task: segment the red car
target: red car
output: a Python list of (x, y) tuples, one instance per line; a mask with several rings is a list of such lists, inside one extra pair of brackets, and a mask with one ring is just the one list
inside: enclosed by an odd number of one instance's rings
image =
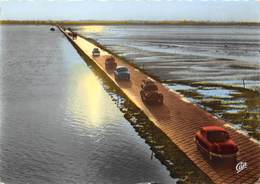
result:
[(144, 80), (142, 81), (140, 95), (143, 102), (150, 104), (163, 104), (163, 94), (158, 91), (158, 88), (154, 81), (153, 81), (149, 79), (148, 80)]
[(73, 41), (74, 40), (77, 38), (77, 34), (73, 32), (69, 32), (68, 35), (72, 37)]
[(207, 153), (211, 161), (214, 158), (236, 158), (238, 151), (238, 147), (236, 143), (232, 140), (231, 139), (228, 133), (224, 128), (217, 126), (206, 126), (202, 128), (196, 133), (195, 137), (195, 141), (199, 149), (203, 152)]
[(117, 66), (117, 63), (116, 63), (114, 58), (112, 57), (108, 57), (105, 61), (105, 68), (108, 70), (115, 70)]

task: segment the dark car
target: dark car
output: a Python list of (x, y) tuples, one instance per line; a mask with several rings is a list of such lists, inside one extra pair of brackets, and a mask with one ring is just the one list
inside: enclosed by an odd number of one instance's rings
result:
[(50, 31), (55, 31), (55, 29), (56, 28), (52, 27), (51, 26)]
[(68, 35), (72, 37), (73, 41), (74, 40), (77, 38), (77, 34), (74, 32), (69, 32)]
[(111, 56), (112, 57), (108, 57), (105, 61), (105, 68), (108, 70), (115, 70), (117, 66), (117, 63), (116, 63), (114, 58)]
[(92, 56), (96, 57), (99, 56), (100, 56), (100, 52), (98, 48), (94, 48), (92, 51)]
[(151, 80), (147, 79), (149, 80), (143, 80), (142, 84), (141, 85), (141, 89), (140, 93), (142, 101), (146, 103), (153, 104), (163, 104), (163, 96), (162, 94), (158, 92), (158, 88), (156, 84)]
[(195, 141), (199, 149), (203, 152), (209, 155), (210, 161), (214, 158), (232, 158), (236, 159), (236, 157), (238, 153), (238, 147), (236, 143), (230, 138), (229, 134), (224, 128), (217, 126), (206, 126), (202, 128), (196, 133), (195, 137)]
[(117, 80), (130, 80), (130, 73), (127, 67), (121, 66), (119, 66), (115, 69), (114, 73), (116, 81)]

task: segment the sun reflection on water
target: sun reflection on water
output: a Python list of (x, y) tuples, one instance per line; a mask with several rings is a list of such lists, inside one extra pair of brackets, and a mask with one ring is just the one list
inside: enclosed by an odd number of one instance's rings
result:
[(87, 126), (96, 127), (100, 127), (105, 123), (106, 119), (106, 111), (107, 101), (106, 94), (100, 83), (95, 75), (91, 71), (82, 70), (82, 65), (78, 65), (81, 67), (76, 67), (72, 75), (72, 79), (70, 82), (70, 101), (68, 105), (70, 111), (73, 115), (75, 119), (82, 121), (82, 119)]
[(106, 27), (101, 25), (95, 25), (91, 26), (84, 26), (81, 28), (85, 31), (84, 32), (96, 33), (103, 32), (104, 31)]

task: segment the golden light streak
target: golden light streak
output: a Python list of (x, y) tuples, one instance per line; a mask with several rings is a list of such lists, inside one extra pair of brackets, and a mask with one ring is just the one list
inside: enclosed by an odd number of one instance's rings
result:
[(84, 26), (82, 29), (87, 32), (93, 33), (97, 33), (101, 32), (105, 30), (105, 26), (97, 25), (99, 26)]
[(84, 120), (87, 124), (93, 127), (98, 127), (105, 123), (106, 119), (106, 115), (105, 113), (107, 108), (105, 104), (106, 94), (102, 86), (95, 75), (91, 72), (86, 71), (84, 67), (82, 70), (82, 65), (79, 65), (79, 67), (76, 67), (72, 70), (75, 70), (72, 75), (70, 82), (70, 86), (69, 97), (70, 101), (68, 103), (69, 110), (72, 114), (75, 119), (80, 119), (80, 121)]

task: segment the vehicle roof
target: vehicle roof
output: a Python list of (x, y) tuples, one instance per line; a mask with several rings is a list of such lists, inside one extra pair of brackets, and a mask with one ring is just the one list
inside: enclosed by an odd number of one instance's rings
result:
[(116, 70), (117, 69), (123, 68), (128, 69), (127, 67), (123, 66), (117, 66)]
[(114, 57), (110, 56), (105, 59), (107, 60), (113, 60), (111, 59), (115, 60)]
[(207, 131), (205, 132), (216, 131), (222, 131), (226, 132), (226, 131), (223, 127), (217, 126), (206, 126), (201, 128), (203, 129), (201, 130)]

